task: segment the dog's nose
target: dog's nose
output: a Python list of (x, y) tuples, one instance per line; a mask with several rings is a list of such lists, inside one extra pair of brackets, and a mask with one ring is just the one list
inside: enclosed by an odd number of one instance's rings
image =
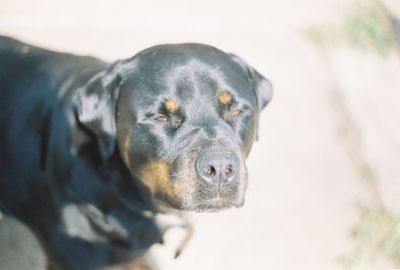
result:
[(235, 154), (227, 151), (217, 151), (205, 151), (200, 154), (197, 159), (196, 163), (196, 167), (198, 175), (204, 181), (209, 184), (222, 185), (227, 183), (233, 180), (237, 177), (239, 170), (239, 161)]

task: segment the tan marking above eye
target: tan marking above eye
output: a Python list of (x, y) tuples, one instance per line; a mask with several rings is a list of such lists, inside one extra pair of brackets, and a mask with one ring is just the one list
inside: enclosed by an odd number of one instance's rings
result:
[(179, 100), (178, 100), (174, 98), (170, 99), (168, 99), (165, 103), (164, 105), (168, 112), (172, 113), (176, 113), (179, 109), (180, 105)]
[(218, 101), (222, 104), (224, 105), (228, 105), (232, 103), (232, 97), (231, 93), (227, 90), (223, 90), (217, 94)]

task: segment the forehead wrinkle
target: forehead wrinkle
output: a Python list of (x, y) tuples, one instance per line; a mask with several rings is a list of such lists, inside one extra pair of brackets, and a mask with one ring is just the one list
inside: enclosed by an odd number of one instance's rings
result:
[[(209, 90), (206, 84), (216, 83), (215, 88), (228, 88), (228, 85), (224, 82), (226, 81), (223, 74), (218, 70), (218, 67), (210, 67), (210, 65), (203, 63), (196, 59), (192, 59), (185, 64), (174, 67), (171, 72), (172, 75), (167, 77), (167, 85), (169, 89), (178, 89), (177, 84), (185, 81), (184, 85), (189, 86), (188, 88), (195, 92), (199, 93), (203, 95), (205, 90)], [(215, 91), (218, 89), (211, 89)]]

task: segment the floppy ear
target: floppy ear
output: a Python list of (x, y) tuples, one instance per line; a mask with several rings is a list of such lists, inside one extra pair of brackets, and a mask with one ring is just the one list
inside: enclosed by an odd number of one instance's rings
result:
[[(257, 71), (253, 68), (248, 65), (243, 59), (233, 54), (229, 54), (235, 62), (240, 65), (242, 69), (246, 72), (248, 79), (249, 83), (253, 90), (257, 100), (258, 113), (259, 112), (271, 101), (273, 93), (273, 88), (271, 82), (263, 76)], [(257, 113), (257, 118), (254, 135), (254, 139), (258, 141), (258, 115)]]
[(123, 80), (120, 75), (116, 72), (115, 65), (112, 65), (108, 70), (101, 72), (96, 75), (85, 85), (77, 90), (75, 102), (78, 122), (86, 129), (95, 136), (100, 152), (102, 160), (114, 153), (116, 146), (116, 138), (115, 108), (119, 93), (119, 90)]
[(248, 65), (244, 60), (234, 54), (230, 54), (233, 60), (241, 66), (243, 70), (247, 73), (250, 85), (252, 86), (254, 92), (257, 99), (258, 110), (260, 111), (271, 101), (273, 92), (273, 88), (271, 82), (263, 76), (256, 70)]

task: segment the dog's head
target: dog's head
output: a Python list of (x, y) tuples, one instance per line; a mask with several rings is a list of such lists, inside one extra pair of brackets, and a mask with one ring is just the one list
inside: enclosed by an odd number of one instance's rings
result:
[(234, 206), (239, 207), (244, 204), (244, 196), (247, 184), (247, 172), (245, 160), (257, 135), (259, 113), (271, 99), (272, 87), (268, 80), (238, 57), (209, 46), (198, 44), (183, 44), (179, 45), (163, 45), (146, 49), (131, 59), (119, 61), (107, 71), (101, 81), (106, 93), (93, 92), (97, 97), (89, 104), (92, 108), (81, 114), (81, 121), (88, 123), (98, 136), (105, 155), (117, 146), (124, 162), (131, 172), (143, 185), (145, 191), (151, 194), (154, 203), (177, 209), (201, 211), (214, 211)]

